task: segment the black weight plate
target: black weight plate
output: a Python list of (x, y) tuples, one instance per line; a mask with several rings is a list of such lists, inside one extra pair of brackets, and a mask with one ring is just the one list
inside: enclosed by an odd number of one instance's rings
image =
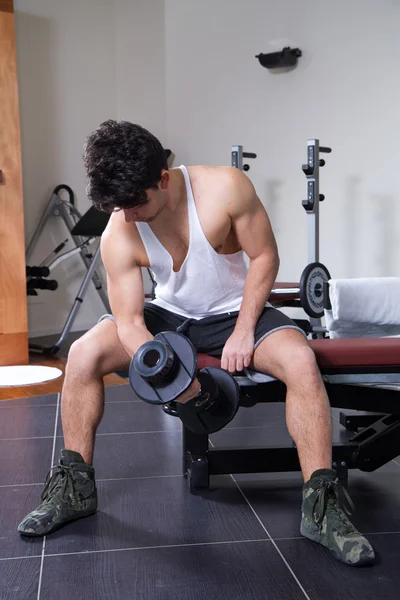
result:
[(197, 369), (197, 353), (193, 345), (187, 337), (177, 332), (163, 332), (156, 335), (154, 340), (168, 344), (174, 352), (176, 365), (174, 371), (174, 375), (172, 380), (156, 382), (149, 382), (138, 374), (135, 368), (134, 357), (131, 361), (129, 371), (129, 379), (131, 387), (139, 398), (151, 404), (165, 404), (174, 400), (189, 387), (193, 380)]
[(219, 388), (219, 394), (213, 405), (204, 410), (194, 410), (193, 400), (184, 404), (177, 402), (176, 409), (186, 428), (197, 434), (209, 434), (217, 432), (227, 425), (234, 417), (238, 411), (240, 398), (240, 389), (238, 383), (231, 374), (224, 370), (216, 367), (208, 367), (202, 370), (211, 376)]
[(315, 318), (320, 318), (324, 316), (323, 297), (323, 283), (329, 281), (331, 277), (326, 267), (321, 263), (316, 262), (307, 265), (302, 274), (300, 282), (300, 298), (302, 307), (309, 316)]
[(174, 375), (174, 367), (176, 363), (175, 355), (170, 345), (155, 339), (142, 345), (137, 351), (133, 358), (135, 371), (143, 378), (150, 382), (153, 381), (158, 382), (162, 380), (166, 381)]

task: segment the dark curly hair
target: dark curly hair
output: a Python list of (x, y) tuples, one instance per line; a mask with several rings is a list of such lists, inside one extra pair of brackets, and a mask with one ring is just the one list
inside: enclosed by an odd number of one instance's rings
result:
[(158, 139), (143, 127), (126, 121), (106, 120), (86, 139), (83, 156), (88, 179), (87, 194), (93, 205), (99, 210), (110, 213), (117, 208), (129, 208), (147, 203), (146, 189), (156, 188), (161, 178), (161, 171), (168, 168), (166, 153)]

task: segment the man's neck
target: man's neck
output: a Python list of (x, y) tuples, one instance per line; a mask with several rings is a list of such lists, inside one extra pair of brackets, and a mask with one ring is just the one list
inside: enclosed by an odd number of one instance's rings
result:
[(183, 202), (186, 202), (186, 188), (184, 176), (180, 168), (170, 169), (169, 194), (168, 199), (164, 209), (169, 213), (173, 214), (179, 209)]

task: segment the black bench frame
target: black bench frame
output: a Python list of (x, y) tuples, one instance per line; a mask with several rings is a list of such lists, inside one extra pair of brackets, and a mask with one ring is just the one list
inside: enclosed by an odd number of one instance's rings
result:
[[(341, 422), (349, 429), (362, 429), (346, 442), (333, 445), (333, 466), (342, 482), (347, 483), (348, 469), (358, 469), (368, 472), (374, 471), (400, 454), (400, 411), (399, 392), (395, 390), (351, 385), (325, 383), (331, 407), (367, 411), (371, 415), (352, 416), (347, 422), (345, 414), (341, 415)], [(296, 446), (236, 448), (218, 448), (210, 447), (208, 435), (195, 434), (183, 427), (183, 473), (188, 478), (190, 493), (199, 493), (208, 491), (210, 487), (210, 475), (299, 471), (300, 467)], [(260, 402), (285, 402), (286, 386), (277, 380), (267, 383), (241, 386), (241, 406), (252, 406)]]

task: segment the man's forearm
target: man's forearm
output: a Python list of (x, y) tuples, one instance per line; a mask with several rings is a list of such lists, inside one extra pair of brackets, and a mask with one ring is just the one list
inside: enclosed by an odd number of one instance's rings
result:
[(245, 330), (250, 330), (254, 331), (260, 315), (270, 295), (272, 288), (277, 276), (279, 267), (279, 259), (261, 256), (256, 259), (251, 260), (246, 278), (243, 299), (237, 322), (235, 329), (236, 331)]
[[(147, 329), (144, 323), (137, 322), (137, 324), (127, 323), (118, 325), (118, 335), (122, 344), (130, 358), (132, 359), (140, 347), (145, 343), (154, 339), (154, 337)], [(189, 387), (175, 399), (179, 402), (185, 402), (195, 397), (201, 390), (200, 381), (195, 377)]]
[(132, 358), (139, 348), (141, 346), (147, 341), (151, 341), (154, 337), (148, 330), (143, 322), (129, 323), (118, 324), (118, 335), (121, 342), (130, 358)]

